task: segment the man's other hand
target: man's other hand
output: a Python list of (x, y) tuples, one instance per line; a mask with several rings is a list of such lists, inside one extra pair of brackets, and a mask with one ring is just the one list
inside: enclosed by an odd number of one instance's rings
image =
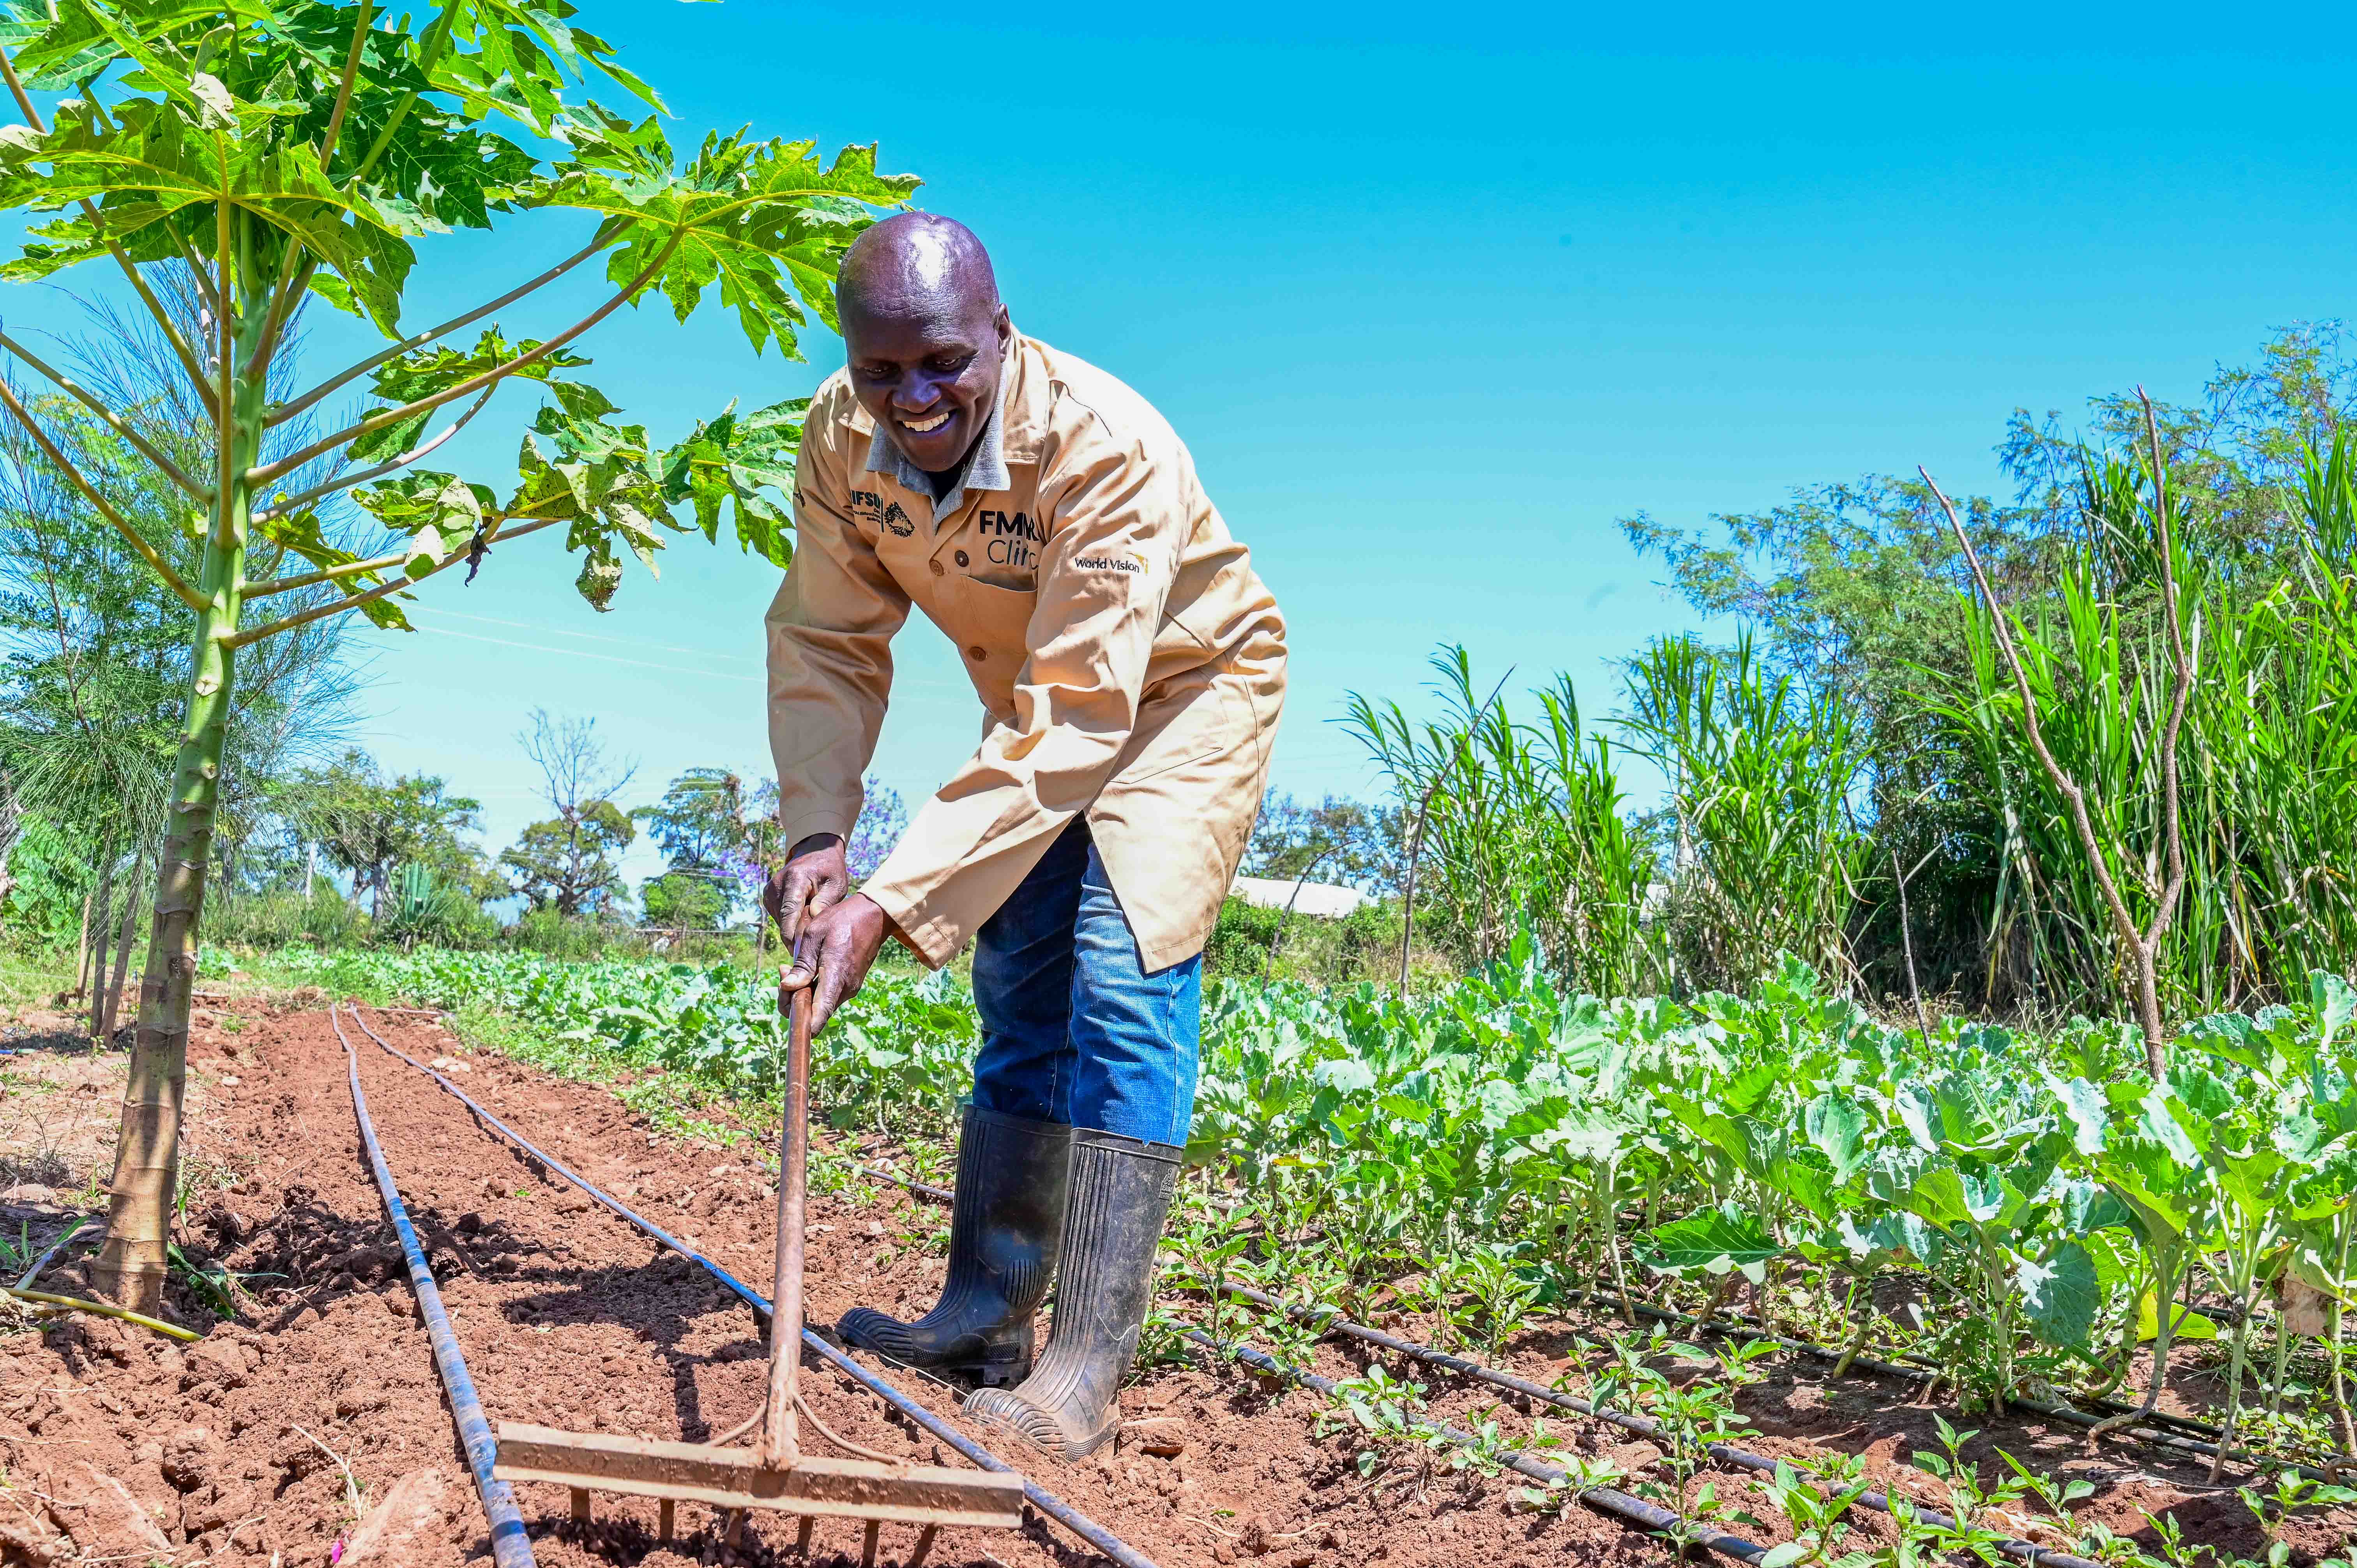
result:
[(823, 1029), (838, 1004), (857, 993), (889, 930), (890, 923), (881, 908), (863, 895), (854, 895), (807, 917), (793, 962), (780, 968), (780, 1013), (787, 1014), (793, 993), (809, 988), (812, 992), (813, 1034)]
[(793, 846), (785, 864), (771, 875), (764, 889), (763, 903), (790, 952), (803, 932), (810, 918), (840, 903), (851, 890), (845, 841), (839, 834), (821, 833), (807, 836)]

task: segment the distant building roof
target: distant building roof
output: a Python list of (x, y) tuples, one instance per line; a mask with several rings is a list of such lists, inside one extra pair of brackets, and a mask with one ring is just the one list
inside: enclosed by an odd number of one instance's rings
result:
[(1254, 907), (1282, 910), (1290, 907), (1297, 915), (1324, 918), (1342, 918), (1371, 901), (1370, 895), (1345, 886), (1277, 878), (1237, 876), (1231, 892)]

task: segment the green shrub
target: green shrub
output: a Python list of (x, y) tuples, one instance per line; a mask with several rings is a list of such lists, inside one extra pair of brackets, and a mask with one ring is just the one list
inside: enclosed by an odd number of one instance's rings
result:
[(374, 939), (373, 926), (365, 909), (323, 880), (307, 901), (299, 892), (288, 889), (216, 899), (206, 911), (202, 935), (206, 940), (269, 949), (303, 943), (333, 948), (366, 946)]

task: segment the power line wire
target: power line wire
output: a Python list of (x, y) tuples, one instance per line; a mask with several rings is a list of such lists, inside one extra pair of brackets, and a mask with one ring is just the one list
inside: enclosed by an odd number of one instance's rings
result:
[(428, 615), (445, 617), (479, 624), (530, 630), (565, 637), (745, 663), (760, 663), (764, 660), (748, 656), (713, 651), (702, 649), (650, 643), (639, 639), (594, 634), (533, 623), (525, 623), (458, 612), (436, 606), (424, 607)]

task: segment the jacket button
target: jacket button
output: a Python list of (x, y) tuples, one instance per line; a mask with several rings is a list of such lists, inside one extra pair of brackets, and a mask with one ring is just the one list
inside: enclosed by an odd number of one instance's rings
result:
[(933, 575), (940, 576), (944, 575), (945, 569), (939, 559), (930, 561), (929, 565)]
[(969, 554), (964, 551), (961, 550), (955, 553), (954, 560), (960, 567), (967, 567), (970, 564)]
[(981, 646), (973, 646), (966, 650), (969, 658), (977, 662), (983, 661), (985, 658), (985, 651)]

